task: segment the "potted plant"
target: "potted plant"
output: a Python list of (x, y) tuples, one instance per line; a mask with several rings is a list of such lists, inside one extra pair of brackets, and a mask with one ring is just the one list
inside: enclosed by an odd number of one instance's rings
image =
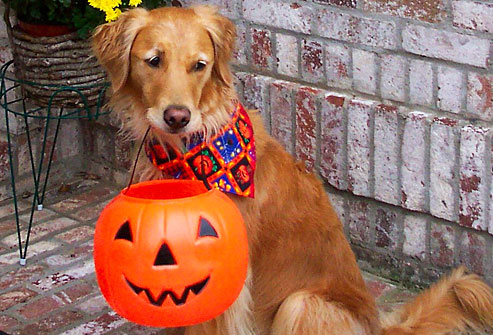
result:
[(122, 10), (133, 7), (140, 6), (150, 9), (165, 5), (170, 1), (164, 0), (52, 0), (2, 0), (6, 5), (12, 9), (15, 13), (19, 27), (23, 30), (35, 36), (54, 36), (76, 31), (79, 37), (86, 38), (97, 25), (114, 20), (118, 17)]
[[(65, 87), (82, 86), (81, 93), (86, 96), (90, 104), (94, 103), (98, 100), (101, 89), (100, 85), (106, 81), (106, 75), (92, 54), (88, 38), (95, 27), (106, 22), (116, 20), (121, 12), (129, 8), (140, 6), (150, 9), (168, 4), (168, 0), (2, 0), (5, 4), (5, 11), (4, 16), (14, 57), (16, 77), (24, 82), (35, 83), (22, 85), (25, 96), (38, 105), (71, 106), (80, 106), (82, 102), (79, 92), (69, 90), (59, 91), (59, 87)], [(12, 25), (10, 21), (10, 13), (11, 9), (15, 13), (16, 24)]]

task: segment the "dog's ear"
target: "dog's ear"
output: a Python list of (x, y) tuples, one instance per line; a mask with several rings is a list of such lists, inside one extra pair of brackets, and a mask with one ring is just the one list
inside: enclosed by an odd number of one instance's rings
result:
[(141, 8), (136, 8), (125, 12), (114, 22), (107, 23), (97, 27), (92, 37), (92, 44), (94, 53), (99, 61), (109, 74), (112, 85), (113, 92), (116, 92), (124, 86), (128, 76), (130, 64), (130, 51), (137, 34), (146, 23), (148, 15), (148, 11)]
[(193, 7), (193, 9), (198, 16), (201, 22), (209, 34), (214, 45), (215, 57), (213, 69), (213, 74), (217, 76), (222, 82), (228, 86), (232, 86), (232, 76), (229, 68), (229, 64), (235, 44), (236, 34), (236, 29), (234, 24), (228, 19), (218, 13), (218, 9), (213, 6), (202, 5)]

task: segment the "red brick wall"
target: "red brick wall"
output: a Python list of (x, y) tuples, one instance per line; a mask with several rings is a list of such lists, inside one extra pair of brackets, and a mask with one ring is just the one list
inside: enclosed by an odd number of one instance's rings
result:
[(492, 66), (493, 4), (487, 1), (452, 0), (317, 0), (307, 1), (253, 0), (215, 0), (205, 1), (181, 0), (184, 5), (200, 2), (222, 6), (225, 14), (237, 23), (239, 35), (234, 64), (239, 92), (248, 107), (260, 109), (272, 134), (291, 152), (322, 176), (363, 266), (409, 281), (428, 282), (451, 267), (464, 264), (493, 282), (493, 201), (492, 172), (493, 70)]

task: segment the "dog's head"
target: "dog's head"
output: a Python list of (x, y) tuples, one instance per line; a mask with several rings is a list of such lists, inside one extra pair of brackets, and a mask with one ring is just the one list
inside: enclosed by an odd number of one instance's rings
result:
[(177, 134), (181, 136), (220, 126), (222, 116), (216, 110), (229, 102), (221, 102), (232, 89), (232, 79), (228, 64), (231, 56), (235, 38), (235, 28), (232, 22), (217, 13), (215, 7), (205, 6), (198, 6), (190, 9), (174, 8), (162, 8), (149, 11), (141, 8), (133, 9), (123, 13), (117, 21), (103, 25), (97, 28), (93, 36), (93, 49), (98, 59), (110, 76), (114, 96), (130, 98), (137, 110), (126, 112), (138, 114), (130, 116), (136, 122), (146, 123), (159, 132), (166, 134)]

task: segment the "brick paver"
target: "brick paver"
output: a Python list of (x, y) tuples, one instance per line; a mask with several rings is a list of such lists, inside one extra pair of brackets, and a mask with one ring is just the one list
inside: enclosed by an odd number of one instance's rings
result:
[[(9, 208), (12, 204), (8, 202), (0, 206), (0, 246), (0, 330), (12, 335), (16, 334), (21, 335), (63, 334), (70, 335), (128, 334), (135, 335), (142, 334), (165, 335), (165, 330), (139, 326), (128, 322), (117, 315), (111, 310), (101, 295), (96, 281), (92, 256), (93, 243), (92, 238), (98, 214), (104, 206), (117, 194), (118, 189), (103, 182), (76, 181), (71, 192), (59, 193), (50, 190), (46, 208), (46, 214), (38, 214), (33, 227), (32, 238), (33, 244), (29, 247), (27, 264), (24, 268), (18, 265), (18, 252), (14, 237), (16, 234), (15, 221)], [(395, 284), (372, 275), (365, 274), (368, 285), (382, 308), (387, 311), (411, 297), (412, 293), (401, 288)], [(22, 220), (26, 219), (29, 206), (21, 201), (23, 211)]]

